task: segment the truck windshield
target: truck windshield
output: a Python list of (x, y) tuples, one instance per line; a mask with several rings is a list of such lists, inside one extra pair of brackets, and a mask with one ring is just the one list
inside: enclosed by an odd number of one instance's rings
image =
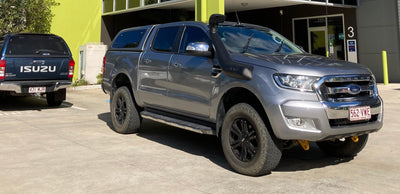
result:
[(219, 26), (218, 31), (218, 35), (220, 36), (221, 40), (228, 51), (234, 53), (266, 54), (302, 54), (304, 53), (301, 49), (278, 33), (269, 29), (265, 28), (260, 28), (258, 29), (245, 26)]
[(58, 37), (50, 36), (23, 35), (11, 37), (7, 47), (6, 54), (11, 55), (69, 55), (68, 49), (64, 41)]

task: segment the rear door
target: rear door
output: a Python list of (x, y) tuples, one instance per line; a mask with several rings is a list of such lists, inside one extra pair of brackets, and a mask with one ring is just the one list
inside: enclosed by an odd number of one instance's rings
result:
[(12, 36), (9, 40), (5, 51), (6, 67), (6, 74), (5, 79), (6, 81), (23, 80), (53, 80), (68, 79), (68, 71), (69, 61), (72, 60), (70, 52), (64, 40), (56, 36), (50, 35), (24, 34)]
[(138, 75), (139, 77), (139, 91), (140, 98), (146, 106), (156, 108), (167, 108), (169, 105), (168, 97), (167, 95), (168, 91), (166, 87), (168, 84), (168, 68), (172, 55), (178, 51), (179, 39), (183, 26), (170, 26), (167, 24), (155, 28), (153, 33), (149, 38), (150, 42), (148, 43), (140, 60)]

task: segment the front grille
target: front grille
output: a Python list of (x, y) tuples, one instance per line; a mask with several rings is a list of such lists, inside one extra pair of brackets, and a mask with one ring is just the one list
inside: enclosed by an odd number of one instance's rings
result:
[(378, 115), (371, 115), (371, 119), (367, 120), (354, 121), (350, 121), (350, 120), (346, 118), (344, 119), (330, 119), (329, 122), (331, 127), (337, 127), (353, 125), (362, 124), (373, 122), (377, 121), (378, 119)]
[(342, 102), (357, 101), (374, 96), (375, 84), (374, 79), (369, 75), (353, 75), (349, 76), (332, 76), (323, 78), (318, 87), (317, 86), (317, 91), (322, 101), (333, 102)]
[[(380, 103), (374, 79), (371, 75), (343, 75), (339, 76), (331, 76), (323, 77), (316, 85), (315, 89), (321, 101), (324, 105), (329, 119), (329, 123), (331, 127), (338, 127), (369, 123), (377, 121), (379, 114), (374, 108)], [(371, 117), (369, 120), (351, 121), (349, 119), (349, 107), (366, 106), (370, 106), (371, 110)]]

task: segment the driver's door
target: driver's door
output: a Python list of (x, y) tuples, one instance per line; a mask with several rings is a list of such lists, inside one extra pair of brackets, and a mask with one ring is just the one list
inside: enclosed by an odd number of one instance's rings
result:
[(202, 28), (193, 26), (186, 26), (181, 43), (179, 53), (172, 56), (169, 66), (168, 85), (168, 94), (170, 101), (170, 107), (175, 110), (179, 114), (187, 114), (187, 113), (201, 117), (208, 118), (210, 109), (210, 102), (211, 94), (214, 83), (214, 78), (212, 78), (212, 69), (214, 62), (214, 58), (194, 56), (187, 54), (185, 50), (187, 45), (194, 42), (205, 42), (211, 44), (206, 32)]

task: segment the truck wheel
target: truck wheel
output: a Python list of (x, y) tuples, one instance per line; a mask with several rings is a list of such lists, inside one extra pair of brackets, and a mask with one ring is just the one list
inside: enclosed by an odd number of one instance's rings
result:
[(46, 93), (46, 98), (48, 106), (60, 106), (62, 103), (66, 98), (66, 89), (60, 89), (60, 90), (53, 92)]
[(231, 107), (225, 116), (221, 131), (221, 142), (224, 154), (231, 167), (236, 171), (242, 174), (253, 176), (258, 176), (270, 173), (279, 163), (282, 153), (278, 146), (275, 143), (269, 133), (267, 128), (262, 119), (254, 108), (248, 104), (244, 103), (240, 103)]
[(114, 128), (115, 131), (122, 134), (127, 134), (134, 133), (138, 132), (141, 124), (141, 120), (138, 112), (133, 101), (130, 93), (128, 88), (124, 86), (117, 89), (115, 93), (111, 97), (111, 102), (110, 106), (111, 112), (111, 117)]
[(349, 137), (350, 138), (332, 140), (317, 142), (317, 144), (322, 151), (329, 155), (335, 156), (338, 157), (349, 157), (356, 156), (365, 146), (367, 142), (368, 138), (368, 134), (366, 134), (358, 137), (358, 142), (355, 142)]

